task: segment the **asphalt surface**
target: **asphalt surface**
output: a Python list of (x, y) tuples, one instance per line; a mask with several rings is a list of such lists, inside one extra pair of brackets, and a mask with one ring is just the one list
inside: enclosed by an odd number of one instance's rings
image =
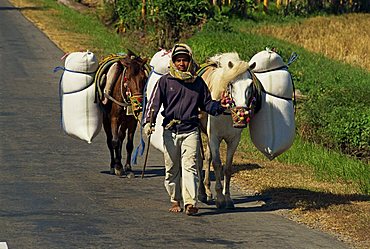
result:
[(121, 178), (109, 174), (109, 153), (105, 143), (105, 136), (103, 130), (91, 144), (71, 138), (64, 134), (60, 126), (60, 110), (58, 92), (58, 84), (60, 73), (53, 73), (53, 67), (64, 65), (60, 58), (65, 54), (31, 23), (24, 18), (18, 9), (14, 8), (6, 0), (0, 0), (0, 138), (0, 242), (5, 242), (10, 249), (41, 248), (208, 248), (349, 248), (334, 237), (293, 222), (264, 209), (259, 200), (252, 196), (246, 196), (236, 191), (232, 192), (237, 209), (224, 212), (218, 212), (214, 205), (201, 204), (199, 216), (189, 217), (184, 214), (173, 214), (168, 212), (169, 201), (163, 185), (164, 172), (162, 155), (151, 147), (145, 179), (140, 179), (143, 157), (139, 157), (138, 164), (133, 167), (137, 176), (135, 179)]

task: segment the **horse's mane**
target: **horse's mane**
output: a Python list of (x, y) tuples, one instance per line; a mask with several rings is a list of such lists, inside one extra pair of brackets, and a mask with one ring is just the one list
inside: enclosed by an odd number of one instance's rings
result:
[(248, 63), (240, 59), (236, 52), (232, 52), (226, 53), (216, 55), (210, 58), (207, 62), (212, 63), (217, 65), (217, 68), (210, 72), (204, 75), (204, 79), (210, 89), (211, 93), (213, 99), (219, 99), (221, 95), (222, 91), (226, 90), (227, 86), (231, 81), (235, 79), (243, 73), (246, 72), (249, 67)]

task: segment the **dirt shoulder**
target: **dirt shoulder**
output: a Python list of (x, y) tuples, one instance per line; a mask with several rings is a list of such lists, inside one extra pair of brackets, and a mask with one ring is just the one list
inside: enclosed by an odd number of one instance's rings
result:
[[(238, 151), (235, 158), (235, 171), (232, 181), (234, 186), (247, 193), (262, 197), (267, 200), (266, 209), (313, 228), (333, 234), (354, 248), (370, 248), (370, 240), (368, 236), (370, 232), (370, 207), (369, 196), (364, 196), (356, 193), (353, 186), (347, 183), (336, 182), (338, 183), (317, 181), (310, 170), (303, 166), (282, 164), (276, 161), (265, 161), (254, 158), (249, 153)], [(19, 8), (22, 13), (41, 30), (59, 47), (65, 51), (80, 51), (82, 38), (73, 33), (69, 33), (67, 29), (61, 29), (59, 25), (54, 25), (61, 20), (56, 20), (54, 14), (57, 10), (50, 8), (43, 8), (38, 0), (10, 0), (12, 4)], [(248, 147), (242, 149), (248, 152)]]

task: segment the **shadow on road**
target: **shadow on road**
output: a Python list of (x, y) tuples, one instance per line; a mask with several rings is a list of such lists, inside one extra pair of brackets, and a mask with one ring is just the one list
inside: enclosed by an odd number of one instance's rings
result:
[[(162, 166), (148, 166), (145, 171), (144, 178), (162, 177), (164, 177), (165, 173), (164, 172), (164, 167)], [(134, 169), (133, 172), (134, 173), (136, 177), (141, 177), (142, 171), (142, 169)], [(106, 174), (110, 175), (110, 171), (100, 171), (101, 174)], [(116, 175), (111, 175), (114, 176)]]
[(263, 168), (258, 164), (248, 163), (250, 164), (234, 164), (233, 167), (233, 172), (236, 173), (240, 171), (244, 171), (247, 170), (249, 171), (258, 169)]
[[(354, 201), (361, 202), (370, 202), (370, 196), (366, 195), (353, 194), (349, 195), (339, 195), (330, 193), (318, 192), (303, 189), (287, 188), (271, 188), (264, 191), (259, 195), (253, 196), (245, 196), (234, 198), (233, 199), (235, 205), (235, 209), (229, 209), (221, 210), (216, 208), (213, 201), (206, 206), (199, 208), (203, 211), (198, 214), (199, 216), (214, 215), (221, 215), (227, 213), (254, 212), (266, 212), (284, 209), (290, 209), (299, 208), (303, 210), (316, 210), (328, 207), (332, 205), (347, 204)], [(254, 205), (258, 203), (263, 205)], [(246, 206), (240, 204), (248, 204)]]
[(267, 203), (266, 201), (266, 206), (270, 209), (274, 210), (281, 209), (288, 209), (299, 208), (303, 210), (316, 210), (328, 207), (332, 205), (349, 204), (354, 201), (361, 202), (366, 202), (370, 201), (370, 195), (353, 194), (343, 195), (330, 193), (326, 192), (314, 191), (304, 189), (294, 188), (269, 188), (262, 191), (261, 196), (269, 197)]

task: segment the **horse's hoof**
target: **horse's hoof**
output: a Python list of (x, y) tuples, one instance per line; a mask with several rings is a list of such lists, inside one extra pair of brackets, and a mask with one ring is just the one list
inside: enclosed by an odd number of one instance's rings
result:
[(220, 203), (216, 202), (216, 208), (222, 210), (224, 210), (226, 208), (226, 204), (224, 203)]
[(132, 172), (132, 169), (130, 165), (128, 164), (127, 163), (124, 167), (125, 172)]
[(235, 206), (233, 202), (231, 201), (232, 202), (227, 202), (226, 205), (226, 209), (235, 209)]
[(129, 179), (134, 178), (135, 178), (135, 174), (131, 171), (132, 172), (127, 172), (127, 178), (131, 178)]
[(198, 200), (203, 203), (208, 204), (208, 200), (206, 195), (198, 195)]
[(123, 174), (123, 170), (121, 169), (116, 169), (115, 167), (114, 172), (116, 176), (122, 176)]
[(219, 209), (225, 209), (227, 204), (225, 200), (222, 198), (216, 198), (215, 203), (215, 204), (218, 210)]

